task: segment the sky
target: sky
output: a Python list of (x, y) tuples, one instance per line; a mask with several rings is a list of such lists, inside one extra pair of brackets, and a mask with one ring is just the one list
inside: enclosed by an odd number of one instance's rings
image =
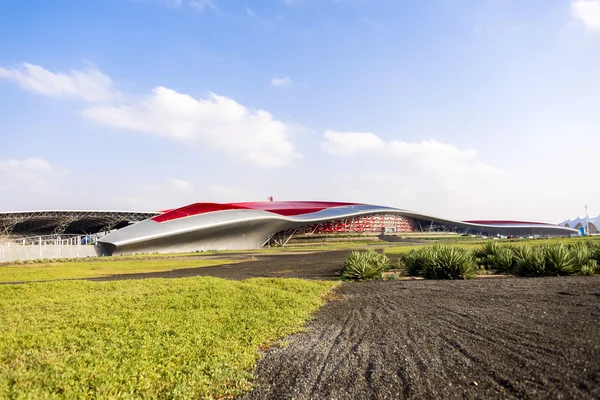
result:
[(7, 0), (0, 3), (0, 211), (66, 209), (163, 210), (198, 202), (264, 201), (271, 195), (277, 200), (327, 200), (387, 205), (454, 219), (515, 219), (556, 223), (588, 212), (600, 215), (600, 0), (53, 0)]

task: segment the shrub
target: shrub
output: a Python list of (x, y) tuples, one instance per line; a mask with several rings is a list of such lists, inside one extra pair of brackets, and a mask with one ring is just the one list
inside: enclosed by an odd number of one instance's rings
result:
[(516, 255), (517, 274), (524, 276), (572, 275), (592, 275), (598, 270), (598, 263), (592, 256), (592, 251), (584, 244), (580, 243), (570, 246), (566, 246), (560, 243), (556, 243), (549, 245), (544, 245), (536, 246), (530, 249), (525, 247), (521, 249), (521, 253)]
[(479, 248), (474, 250), (472, 254), (475, 262), (479, 267), (486, 269), (491, 269), (495, 259), (502, 250), (504, 248), (493, 242), (487, 242)]
[(412, 250), (406, 254), (402, 262), (407, 270), (412, 275), (422, 276), (427, 279), (468, 279), (473, 277), (477, 274), (478, 269), (471, 256), (470, 252), (464, 249), (450, 246), (437, 245), (417, 250)]
[(525, 276), (541, 276), (548, 275), (548, 271), (546, 267), (546, 261), (543, 246), (535, 246), (526, 250), (522, 250), (520, 255), (517, 256), (516, 265), (516, 271), (518, 275)]
[(559, 243), (550, 245), (546, 246), (545, 245), (544, 250), (546, 262), (546, 267), (551, 275), (566, 275), (574, 273), (574, 262), (571, 253), (567, 247)]
[(508, 246), (499, 246), (495, 254), (489, 257), (489, 265), (488, 269), (493, 269), (498, 272), (512, 274), (514, 273), (516, 269), (517, 255), (520, 254), (520, 249), (516, 247)]
[[(596, 261), (597, 264), (600, 265), (600, 245), (594, 245), (590, 243), (589, 250), (591, 259)], [(600, 271), (597, 271), (597, 273), (600, 273)]]
[(569, 249), (573, 265), (570, 272), (574, 274), (581, 275), (594, 275), (598, 269), (598, 265), (597, 260), (593, 258), (593, 252), (594, 248), (581, 242), (580, 242), (569, 247)]
[(435, 261), (435, 256), (434, 252), (433, 247), (424, 247), (424, 248), (409, 251), (400, 261), (401, 267), (405, 268), (409, 275), (416, 276), (422, 275), (422, 271), (426, 270), (431, 269)]
[(342, 277), (343, 279), (364, 281), (365, 280), (381, 279), (384, 272), (391, 268), (391, 263), (389, 259), (386, 255), (378, 253), (372, 250), (364, 251), (362, 252), (352, 251), (343, 264)]

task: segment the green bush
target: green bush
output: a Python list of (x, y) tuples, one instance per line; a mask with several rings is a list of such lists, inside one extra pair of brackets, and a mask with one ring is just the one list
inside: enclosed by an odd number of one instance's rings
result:
[[(589, 246), (588, 246), (590, 254), (590, 259), (595, 260), (598, 265), (600, 265), (600, 245), (596, 245), (589, 242)], [(596, 272), (600, 274), (600, 271)]]
[(525, 247), (521, 250), (522, 254), (517, 257), (517, 273), (522, 276), (539, 276), (562, 275), (592, 275), (598, 272), (598, 263), (593, 257), (593, 251), (590, 251), (589, 247), (582, 243), (568, 246), (558, 243), (555, 244), (535, 246), (525, 251)]
[(479, 267), (488, 270), (492, 268), (496, 258), (499, 253), (503, 251), (504, 247), (500, 246), (494, 242), (487, 242), (477, 249), (473, 250), (472, 254), (475, 262)]
[(461, 248), (450, 246), (437, 245), (416, 250), (412, 250), (404, 256), (402, 263), (410, 275), (421, 276), (427, 279), (468, 279), (474, 277), (478, 271), (478, 266), (474, 263), (470, 252)]
[(361, 252), (355, 251), (351, 252), (345, 261), (343, 266), (342, 275), (343, 279), (364, 281), (365, 280), (381, 279), (384, 272), (390, 269), (392, 264), (387, 256), (371, 250)]
[(516, 270), (516, 266), (517, 260), (522, 251), (522, 249), (516, 247), (508, 246), (499, 246), (496, 254), (490, 257), (490, 269), (494, 269), (496, 271), (501, 273), (514, 274)]
[(530, 248), (526, 251), (522, 251), (521, 255), (517, 257), (516, 266), (516, 274), (523, 276), (540, 276), (549, 275), (549, 271), (546, 267), (546, 262), (544, 250), (542, 246), (537, 246)]
[(573, 264), (572, 269), (570, 272), (577, 275), (594, 275), (598, 270), (598, 263), (594, 256), (594, 248), (581, 242), (580, 242), (569, 247), (571, 257)]
[(408, 274), (412, 276), (421, 276), (423, 271), (427, 270), (432, 269), (435, 262), (435, 252), (432, 246), (428, 246), (420, 249), (410, 251), (404, 255), (400, 262), (401, 266), (405, 268)]
[(562, 244), (558, 243), (542, 247), (545, 254), (546, 267), (550, 274), (555, 275), (568, 275), (574, 273), (574, 264), (571, 252), (567, 247)]

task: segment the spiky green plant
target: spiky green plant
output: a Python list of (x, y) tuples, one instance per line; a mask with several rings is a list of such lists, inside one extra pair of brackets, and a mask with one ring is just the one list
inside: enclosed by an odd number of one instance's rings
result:
[(385, 271), (387, 271), (392, 265), (389, 259), (386, 255), (378, 253), (372, 250), (360, 252), (356, 251), (351, 252), (344, 263), (342, 271), (342, 279), (357, 280), (362, 281), (367, 280), (380, 279)]
[(569, 250), (573, 265), (570, 272), (577, 275), (594, 275), (598, 267), (598, 263), (592, 256), (592, 251), (590, 251), (591, 247), (582, 242), (579, 242), (570, 246), (569, 245)]
[(477, 273), (478, 269), (471, 256), (471, 253), (464, 249), (451, 246), (436, 245), (416, 250), (412, 250), (403, 257), (402, 263), (410, 275), (421, 276), (427, 279), (466, 279), (474, 277)]
[(412, 276), (422, 276), (422, 271), (430, 269), (435, 262), (434, 246), (430, 246), (419, 249), (414, 249), (408, 252), (400, 261), (400, 267), (405, 268), (408, 274)]
[(480, 247), (474, 250), (472, 254), (475, 262), (479, 267), (486, 269), (491, 269), (495, 258), (501, 250), (503, 248), (494, 242), (486, 242)]
[(517, 258), (515, 255), (516, 251), (514, 249), (517, 247), (507, 246), (499, 246), (496, 250), (495, 254), (488, 256), (488, 269), (492, 269), (498, 272), (511, 274), (515, 272), (516, 268), (516, 264)]
[(567, 275), (575, 273), (575, 264), (570, 251), (567, 247), (560, 243), (556, 243), (544, 247), (544, 250), (546, 262), (546, 267), (549, 273), (553, 275)]
[(548, 271), (546, 267), (546, 261), (545, 252), (542, 246), (535, 246), (526, 251), (522, 251), (520, 255), (517, 255), (516, 266), (516, 271), (518, 275), (525, 276), (543, 276), (548, 274)]
[[(590, 257), (591, 259), (596, 261), (596, 262), (600, 267), (600, 245), (589, 242), (589, 247)], [(600, 273), (600, 269), (599, 271), (598, 269), (596, 273)]]

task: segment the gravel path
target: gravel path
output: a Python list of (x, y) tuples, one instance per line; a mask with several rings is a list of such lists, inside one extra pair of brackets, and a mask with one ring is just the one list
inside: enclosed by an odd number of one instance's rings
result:
[(246, 399), (303, 399), (504, 398), (600, 398), (600, 277), (524, 278), (459, 281), (384, 281), (342, 284), (333, 300), (322, 308), (308, 327), (308, 332), (287, 337), (289, 345), (268, 350), (257, 366), (258, 386)]

